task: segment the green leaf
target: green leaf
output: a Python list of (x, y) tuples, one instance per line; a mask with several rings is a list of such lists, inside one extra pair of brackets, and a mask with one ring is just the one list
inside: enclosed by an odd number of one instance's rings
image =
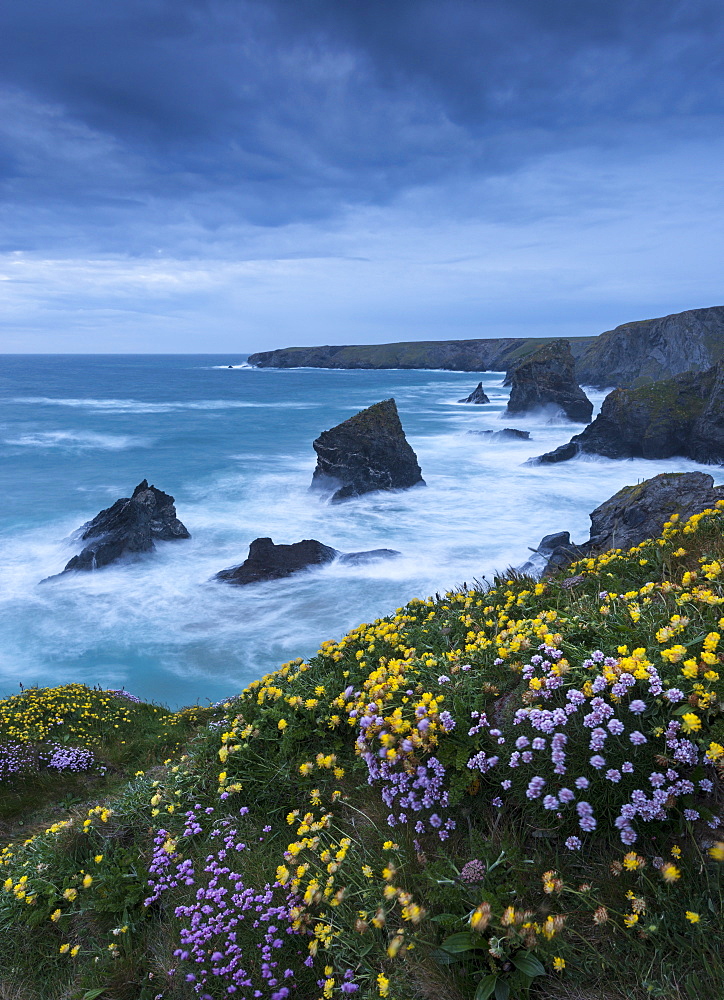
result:
[(106, 991), (106, 987), (99, 987), (101, 988), (94, 989), (87, 991), (83, 994), (82, 1000), (97, 1000)]
[(498, 981), (498, 976), (494, 974), (488, 974), (479, 984), (474, 996), (474, 1000), (487, 1000), (492, 995), (496, 988), (496, 984)]
[(498, 978), (495, 987), (495, 1000), (508, 1000), (510, 989), (508, 979)]
[(459, 923), (462, 919), (461, 917), (451, 913), (442, 913), (430, 918), (431, 922), (442, 923), (440, 924), (451, 923)]
[(441, 949), (436, 949), (431, 954), (431, 956), (436, 963), (440, 965), (447, 966), (454, 964), (462, 960), (462, 956), (458, 955), (454, 955), (444, 951)]
[(528, 952), (523, 954), (518, 953), (512, 957), (512, 961), (516, 968), (525, 975), (531, 978), (545, 975), (545, 969), (541, 962), (533, 955)]
[(485, 947), (483, 940), (477, 935), (474, 936), (471, 932), (459, 932), (448, 937), (442, 942), (441, 947), (443, 950), (451, 954), (456, 954), (475, 949)]

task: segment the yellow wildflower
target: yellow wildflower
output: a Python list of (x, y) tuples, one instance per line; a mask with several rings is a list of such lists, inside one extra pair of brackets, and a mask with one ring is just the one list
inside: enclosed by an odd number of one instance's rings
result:
[(690, 712), (688, 713), (684, 713), (681, 717), (683, 723), (682, 728), (685, 733), (691, 733), (696, 732), (701, 729), (701, 720), (695, 713)]
[(681, 872), (676, 866), (669, 862), (663, 865), (660, 870), (663, 879), (668, 883), (673, 883), (681, 877)]

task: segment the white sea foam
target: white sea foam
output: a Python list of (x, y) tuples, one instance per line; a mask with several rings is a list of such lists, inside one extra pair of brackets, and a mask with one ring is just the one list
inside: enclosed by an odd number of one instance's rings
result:
[(4, 443), (12, 446), (36, 448), (59, 448), (69, 450), (80, 450), (95, 449), (115, 451), (129, 448), (150, 447), (152, 443), (151, 439), (130, 435), (118, 435), (59, 430), (50, 432), (29, 432), (10, 437), (4, 438)]
[[(77, 509), (62, 518), (49, 516), (38, 526), (6, 529), (0, 545), (0, 674), (7, 692), (21, 676), (24, 682), (55, 683), (70, 679), (125, 687), (142, 695), (183, 705), (201, 695), (215, 701), (292, 657), (314, 653), (323, 639), (338, 637), (356, 624), (390, 613), (413, 597), (423, 597), (522, 563), (544, 534), (566, 528), (577, 541), (588, 537), (589, 512), (623, 486), (665, 471), (714, 470), (683, 460), (656, 462), (581, 458), (558, 465), (527, 466), (525, 460), (562, 444), (581, 428), (563, 419), (539, 415), (511, 418), (504, 415), (505, 393), (498, 375), (483, 376), (484, 389), (501, 393), (493, 404), (466, 408), (453, 403), (481, 379), (475, 374), (416, 382), (356, 380), (347, 372), (333, 376), (345, 389), (314, 403), (291, 399), (296, 407), (325, 406), (319, 415), (289, 414), (289, 435), (280, 441), (265, 432), (267, 416), (260, 412), (258, 427), (244, 428), (243, 445), (233, 434), (202, 475), (184, 474), (185, 453), (171, 467), (179, 481), (162, 484), (174, 492), (179, 515), (194, 536), (186, 541), (160, 543), (153, 554), (92, 573), (69, 574), (40, 585), (39, 580), (58, 573), (78, 549), (71, 532), (114, 498), (110, 481), (121, 478), (119, 453), (110, 474), (100, 458), (91, 468), (101, 470), (94, 499), (74, 485)], [(428, 486), (397, 492), (371, 494), (333, 506), (308, 489), (314, 465), (310, 434), (373, 401), (394, 394)], [(279, 581), (241, 588), (213, 581), (214, 573), (245, 560), (250, 542), (261, 535), (283, 544), (313, 537), (343, 552), (388, 548), (400, 551), (400, 558), (352, 566), (337, 562)], [(100, 436), (104, 412), (145, 412), (128, 406), (203, 409), (212, 401), (142, 404), (133, 399), (85, 400), (23, 396), (23, 400), (86, 407), (85, 418)], [(508, 426), (531, 431), (530, 441), (493, 439), (466, 432)], [(214, 444), (209, 435), (189, 444), (189, 456)], [(604, 394), (591, 394), (598, 407)]]
[(129, 399), (56, 398), (50, 397), (15, 397), (12, 402), (24, 404), (62, 406), (100, 412), (141, 414), (148, 413), (166, 413), (180, 411), (191, 411), (218, 410), (242, 408), (274, 408), (307, 409), (322, 405), (313, 402), (295, 401), (258, 401), (213, 399), (209, 400), (152, 402)]

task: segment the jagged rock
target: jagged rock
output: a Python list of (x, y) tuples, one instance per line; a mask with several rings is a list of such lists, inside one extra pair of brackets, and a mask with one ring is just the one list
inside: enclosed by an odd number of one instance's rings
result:
[(667, 379), (689, 370), (705, 371), (718, 362), (724, 353), (724, 305), (709, 308), (695, 309), (659, 318), (627, 323), (605, 332), (592, 340), (578, 360), (576, 369), (580, 384), (601, 388), (613, 386), (630, 387), (652, 381)]
[(552, 463), (566, 460), (582, 453), (597, 454), (612, 458), (641, 457), (651, 459), (668, 458), (678, 454), (703, 463), (724, 464), (724, 360), (705, 372), (687, 372), (672, 378), (631, 389), (616, 389), (604, 399), (600, 413), (592, 423), (565, 445), (532, 461), (536, 463)]
[(416, 455), (405, 438), (394, 398), (375, 404), (329, 430), (323, 431), (313, 444), (318, 457), (311, 487), (333, 492), (331, 499), (335, 502), (372, 491), (402, 489), (424, 483)]
[(543, 536), (537, 548), (533, 550), (534, 556), (519, 567), (519, 572), (531, 575), (548, 575), (567, 566), (587, 553), (585, 548), (572, 543), (568, 531), (562, 531)]
[(550, 452), (529, 460), (524, 464), (553, 464), (571, 459), (575, 457), (581, 453), (581, 449), (577, 439), (580, 435), (577, 435), (569, 442), (562, 445)]
[(491, 402), (490, 400), (483, 390), (482, 382), (479, 382), (477, 386), (468, 397), (458, 400), (461, 403), (483, 404)]
[(526, 440), (530, 440), (530, 432), (512, 428), (505, 428), (497, 431), (489, 430), (475, 430), (469, 431), (466, 433), (489, 437), (493, 440), (513, 439)]
[(636, 485), (625, 487), (591, 513), (590, 546), (592, 551), (599, 553), (612, 548), (628, 549), (646, 539), (659, 535), (664, 523), (674, 514), (678, 514), (680, 520), (685, 520), (692, 515), (715, 505), (718, 500), (724, 499), (724, 487), (714, 487), (712, 476), (701, 472), (685, 473), (664, 473)]
[(714, 487), (712, 476), (701, 472), (685, 473), (663, 473), (636, 485), (625, 487), (590, 513), (591, 525), (589, 539), (579, 545), (571, 542), (569, 533), (565, 531), (545, 536), (535, 551), (538, 559), (528, 561), (520, 568), (521, 572), (551, 574), (568, 566), (572, 562), (585, 556), (597, 555), (613, 548), (628, 549), (660, 534), (666, 521), (676, 514), (681, 522), (724, 499), (724, 486)]
[(510, 384), (511, 392), (506, 413), (510, 414), (527, 412), (538, 408), (552, 405), (562, 410), (568, 419), (585, 423), (590, 421), (593, 407), (578, 383), (574, 373), (575, 364), (568, 340), (558, 339), (544, 346), (515, 365), (506, 376), (506, 384)]
[(215, 575), (214, 579), (238, 585), (242, 585), (283, 578), (314, 566), (327, 564), (335, 560), (356, 565), (380, 559), (400, 556), (399, 552), (387, 549), (378, 549), (365, 552), (343, 553), (314, 539), (308, 539), (292, 544), (274, 544), (271, 538), (257, 538), (251, 543), (248, 556), (243, 564), (221, 571)]
[(144, 479), (135, 489), (131, 498), (121, 498), (110, 507), (102, 511), (80, 529), (80, 540), (89, 542), (82, 551), (68, 562), (63, 572), (74, 570), (94, 570), (125, 556), (151, 551), (155, 548), (154, 539), (173, 540), (190, 538), (189, 532), (177, 517), (173, 497), (151, 485)]

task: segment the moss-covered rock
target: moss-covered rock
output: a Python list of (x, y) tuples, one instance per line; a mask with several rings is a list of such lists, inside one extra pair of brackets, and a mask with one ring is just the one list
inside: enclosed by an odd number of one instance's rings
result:
[(543, 464), (563, 461), (582, 453), (598, 454), (611, 458), (642, 457), (652, 459), (668, 458), (677, 455), (712, 464), (724, 464), (724, 360), (704, 373), (686, 372), (673, 378), (630, 389), (616, 389), (606, 397), (599, 415), (586, 429), (561, 447), (534, 460)]

